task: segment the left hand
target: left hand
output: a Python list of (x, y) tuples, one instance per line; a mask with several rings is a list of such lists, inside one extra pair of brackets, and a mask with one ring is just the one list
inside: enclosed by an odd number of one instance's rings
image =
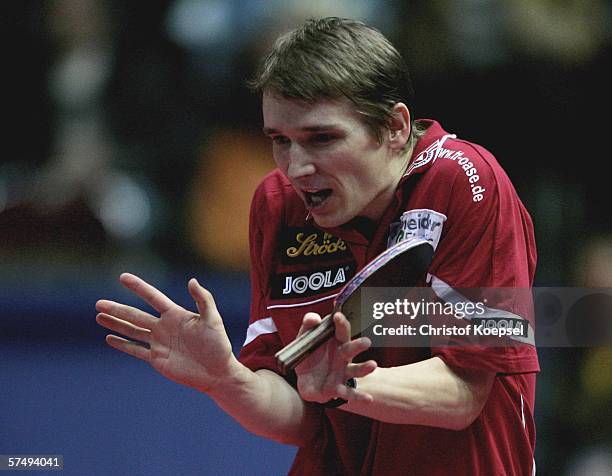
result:
[[(351, 341), (350, 323), (342, 313), (338, 312), (334, 315), (335, 335), (310, 355), (295, 368), (298, 379), (298, 390), (303, 400), (324, 403), (335, 398), (340, 398), (351, 401), (373, 402), (373, 397), (369, 394), (346, 386), (346, 381), (351, 378), (363, 377), (373, 372), (378, 364), (372, 360), (361, 363), (352, 363), (352, 359), (371, 346), (371, 341), (366, 336)], [(321, 317), (315, 313), (307, 313), (304, 317), (298, 336), (316, 325), (321, 321)]]
[(159, 318), (137, 308), (102, 299), (95, 304), (99, 313), (96, 318), (97, 323), (115, 333), (124, 335), (130, 339), (111, 334), (106, 339), (108, 344), (118, 350), (145, 361), (166, 377), (178, 383), (192, 387), (204, 392), (222, 389), (224, 382), (230, 381), (238, 366), (232, 351), (230, 341), (225, 331), (222, 319), (216, 307), (212, 293), (201, 287), (195, 279), (189, 280), (188, 289), (199, 310), (199, 315), (187, 310), (172, 301), (160, 291), (135, 275), (124, 273), (120, 278), (122, 284), (140, 297), (159, 313)]

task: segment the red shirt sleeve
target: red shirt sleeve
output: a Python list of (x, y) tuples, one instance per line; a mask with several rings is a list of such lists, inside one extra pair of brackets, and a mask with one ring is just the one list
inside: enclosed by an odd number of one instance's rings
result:
[(266, 201), (266, 180), (256, 190), (251, 206), (250, 215), (249, 235), (251, 266), (250, 272), (251, 292), (250, 319), (245, 342), (239, 354), (239, 361), (252, 370), (267, 369), (278, 372), (274, 354), (283, 347), (275, 324), (268, 312), (266, 295), (268, 287), (269, 275), (268, 267), (264, 265), (268, 254), (262, 224), (267, 223), (266, 227), (274, 228), (274, 221), (269, 219), (268, 203)]
[[(536, 256), (532, 222), (508, 177), (490, 153), (483, 148), (460, 141), (448, 141), (447, 145), (463, 152), (447, 158), (437, 158), (436, 167), (423, 177), (431, 182), (425, 189), (435, 190), (431, 197), (424, 195), (422, 203), (416, 204), (420, 208), (429, 208), (447, 216), (430, 269), (432, 288), (442, 287), (455, 298), (474, 302), (488, 296), (487, 307), (506, 312), (528, 321), (533, 331), (533, 306), (530, 289), (533, 283)], [(535, 345), (513, 342), (503, 345), (475, 345), (457, 338), (432, 339), (432, 355), (441, 357), (451, 366), (489, 370), (500, 373), (519, 373), (539, 370)]]

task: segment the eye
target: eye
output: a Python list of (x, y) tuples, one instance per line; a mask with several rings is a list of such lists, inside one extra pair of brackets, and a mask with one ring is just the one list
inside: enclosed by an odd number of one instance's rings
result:
[(288, 138), (284, 136), (280, 135), (278, 135), (271, 138), (272, 142), (276, 145), (285, 145), (289, 143), (290, 142)]
[(337, 138), (337, 136), (333, 134), (325, 133), (318, 133), (312, 136), (311, 137), (311, 142), (318, 144), (325, 144), (331, 142)]

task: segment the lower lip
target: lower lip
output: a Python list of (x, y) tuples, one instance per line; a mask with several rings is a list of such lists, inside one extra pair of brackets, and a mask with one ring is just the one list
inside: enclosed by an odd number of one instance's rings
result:
[(318, 205), (314, 207), (309, 207), (309, 211), (314, 214), (319, 214), (324, 213), (329, 204), (329, 203), (333, 196), (333, 194), (328, 197), (327, 197), (325, 201)]

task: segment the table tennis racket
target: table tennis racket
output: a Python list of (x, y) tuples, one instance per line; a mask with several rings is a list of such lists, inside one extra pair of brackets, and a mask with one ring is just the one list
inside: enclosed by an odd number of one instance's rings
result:
[(329, 314), (316, 326), (306, 332), (287, 345), (275, 354), (278, 367), (281, 372), (286, 373), (294, 368), (306, 357), (334, 335), (333, 315), (337, 312), (342, 312), (351, 324), (351, 337), (358, 335), (370, 326), (374, 320), (372, 315), (362, 315), (361, 308), (361, 290), (365, 287), (410, 287), (414, 286), (425, 277), (433, 256), (433, 245), (425, 239), (407, 239), (387, 249), (377, 256), (351, 278), (343, 287), (333, 301), (333, 311)]

